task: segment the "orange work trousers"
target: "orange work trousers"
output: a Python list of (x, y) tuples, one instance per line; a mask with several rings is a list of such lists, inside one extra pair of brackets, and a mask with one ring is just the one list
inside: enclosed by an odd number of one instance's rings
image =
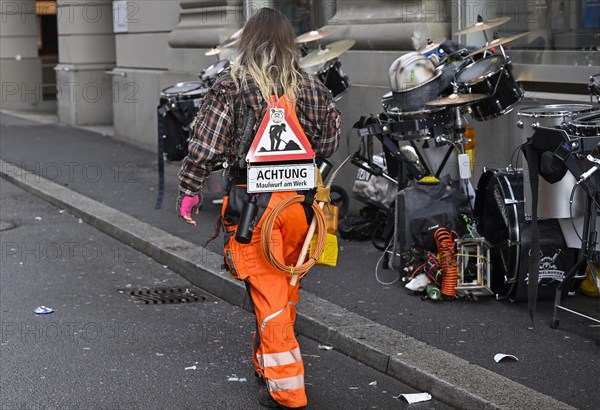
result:
[[(251, 242), (247, 244), (238, 243), (234, 237), (237, 225), (226, 226), (227, 237), (224, 249), (225, 260), (233, 277), (245, 281), (253, 303), (257, 324), (257, 330), (254, 336), (253, 361), (257, 374), (264, 379), (271, 395), (281, 405), (292, 408), (306, 406), (307, 402), (304, 383), (304, 368), (299, 346), (294, 333), (299, 282), (294, 286), (289, 285), (290, 277), (276, 269), (264, 258), (261, 247), (261, 232), (264, 219), (278, 203), (290, 196), (296, 195), (296, 192), (277, 192), (272, 194), (264, 214), (254, 230)], [(271, 248), (278, 260), (295, 266), (308, 230), (307, 216), (302, 205), (297, 203), (286, 207), (277, 217), (273, 227)], [(223, 205), (223, 215), (228, 204), (226, 199)]]

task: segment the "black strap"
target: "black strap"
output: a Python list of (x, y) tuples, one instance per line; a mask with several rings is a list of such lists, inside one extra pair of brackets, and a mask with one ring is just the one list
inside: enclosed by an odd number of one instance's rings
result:
[(452, 153), (454, 152), (455, 148), (453, 145), (450, 145), (438, 169), (435, 174), (435, 176), (438, 180), (440, 178), (441, 172), (442, 172)]
[[(404, 249), (408, 246), (407, 239), (406, 218), (405, 197), (404, 193), (400, 194), (400, 191), (396, 197), (396, 208), (398, 225), (396, 229), (395, 238), (396, 242), (398, 245), (394, 247), (394, 256), (398, 254), (403, 255)], [(401, 265), (398, 270), (402, 273), (404, 268), (405, 261), (402, 255), (400, 259)]]
[(531, 225), (531, 240), (529, 262), (528, 299), (528, 308), (531, 321), (534, 323), (534, 316), (537, 302), (538, 284), (539, 273), (540, 251), (538, 224), (538, 199), (539, 179), (538, 156), (533, 145), (531, 137), (525, 146), (526, 156), (528, 166), (531, 191), (532, 218)]
[(245, 156), (249, 150), (255, 136), (256, 132), (255, 126), (256, 124), (256, 120), (252, 106), (248, 105), (244, 113), (245, 117), (243, 120), (243, 130), (242, 128), (243, 135), (238, 147), (237, 154), (239, 158), (239, 163), (236, 165), (240, 168), (245, 168)]
[(159, 106), (157, 110), (157, 122), (158, 144), (158, 195), (155, 206), (155, 209), (160, 209), (162, 205), (164, 194), (164, 115), (169, 111), (168, 104), (164, 104)]

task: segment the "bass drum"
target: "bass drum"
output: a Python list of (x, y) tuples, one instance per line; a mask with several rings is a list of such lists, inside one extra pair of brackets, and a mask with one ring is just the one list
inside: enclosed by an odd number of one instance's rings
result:
[[(514, 301), (526, 301), (528, 297), (529, 275), (529, 263), (531, 245), (532, 223), (525, 218), (522, 170), (506, 169), (493, 169), (485, 171), (478, 184), (475, 207), (475, 215), (479, 222), (477, 231), (493, 245), (490, 251), (491, 267), (491, 290), (499, 297), (507, 297)], [(557, 219), (538, 220), (540, 255), (538, 286), (538, 300), (554, 300), (557, 286), (564, 280), (565, 274), (573, 267), (576, 257), (576, 251), (568, 248)], [(561, 288), (563, 297), (578, 284), (572, 278)]]
[(518, 274), (520, 259), (520, 244), (524, 220), (523, 171), (519, 169), (486, 169), (478, 182), (475, 205), (475, 215), (478, 221), (477, 228), (481, 236), (485, 237), (492, 246), (490, 254), (491, 262), (491, 291), (500, 296), (507, 296), (511, 294), (514, 287), (518, 280)]

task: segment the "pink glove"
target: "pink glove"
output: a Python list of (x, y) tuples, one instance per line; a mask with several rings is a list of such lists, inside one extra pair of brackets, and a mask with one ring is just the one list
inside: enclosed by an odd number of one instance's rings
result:
[(182, 199), (179, 212), (180, 212), (180, 216), (186, 217), (190, 217), (194, 209), (200, 202), (199, 196), (197, 195), (196, 195), (192, 197), (190, 196), (184, 196)]
[(196, 222), (191, 218), (192, 213), (199, 214), (200, 209), (201, 205), (201, 198), (199, 194), (192, 196), (188, 196), (182, 193), (180, 193), (177, 200), (176, 209), (177, 215), (181, 217), (188, 223), (195, 226)]

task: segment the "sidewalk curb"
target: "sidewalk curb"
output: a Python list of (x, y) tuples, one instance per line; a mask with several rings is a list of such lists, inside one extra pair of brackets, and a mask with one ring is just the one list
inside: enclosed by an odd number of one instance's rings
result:
[[(337, 350), (418, 390), (430, 392), (436, 399), (454, 407), (468, 409), (519, 408), (569, 409), (573, 407), (486, 369), (472, 364), (465, 360), (342, 308), (311, 293), (301, 290), (299, 310), (297, 320), (297, 330), (302, 334), (317, 341), (329, 343)], [(12, 164), (0, 160), (0, 177), (79, 217), (85, 222), (120, 241), (146, 254), (199, 287), (235, 305), (251, 310), (244, 286), (220, 270), (223, 256), (177, 237)]]

